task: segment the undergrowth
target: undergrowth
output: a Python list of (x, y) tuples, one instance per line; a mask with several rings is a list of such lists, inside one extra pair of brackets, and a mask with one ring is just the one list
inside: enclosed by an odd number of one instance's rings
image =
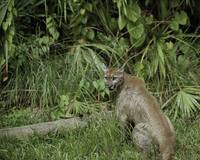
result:
[[(114, 117), (105, 118), (103, 115), (98, 114), (89, 124), (86, 128), (73, 130), (67, 133), (53, 133), (43, 137), (34, 136), (30, 138), (16, 139), (15, 140), (7, 139), (1, 140), (0, 145), (0, 160), (45, 160), (49, 159), (54, 160), (118, 160), (141, 160), (143, 156), (141, 152), (131, 143), (120, 142), (121, 134), (119, 130), (116, 118)], [(188, 119), (180, 119), (173, 123), (175, 127), (176, 131), (177, 139), (177, 144), (176, 153), (173, 160), (199, 160), (200, 156), (200, 152), (199, 148), (200, 142), (199, 132), (200, 128), (200, 117), (198, 117), (194, 120)], [(4, 119), (4, 123), (11, 124), (12, 118), (10, 118), (16, 114), (12, 114), (9, 119)], [(155, 155), (153, 155), (151, 159), (155, 159)], [(18, 125), (23, 122), (24, 122), (25, 120), (18, 123)], [(36, 121), (32, 118), (32, 122)], [(24, 119), (28, 119), (25, 116)], [(19, 113), (19, 111), (15, 113)]]
[(146, 83), (152, 92), (156, 92), (156, 95), (166, 111), (175, 118), (182, 117), (191, 117), (199, 113), (200, 109), (200, 78), (199, 70), (200, 66), (199, 23), (199, 18), (198, 10), (199, 2), (196, 0), (189, 0), (185, 1), (177, 0), (172, 2), (166, 0), (156, 3), (152, 0), (135, 1), (129, 0), (112, 0), (103, 2), (100, 0), (91, 1), (77, 0), (61, 0), (55, 1), (33, 0), (28, 1), (24, 0), (1, 0), (0, 5), (0, 99), (0, 112), (6, 112), (13, 107), (22, 107), (27, 106), (45, 108), (51, 109), (56, 107), (54, 116), (57, 118), (61, 115), (70, 114), (77, 114), (93, 113), (100, 110), (98, 106), (94, 109), (88, 106), (93, 103), (109, 101), (109, 92), (103, 81), (103, 73), (102, 69), (104, 65), (111, 67), (124, 68), (126, 72), (144, 79)]

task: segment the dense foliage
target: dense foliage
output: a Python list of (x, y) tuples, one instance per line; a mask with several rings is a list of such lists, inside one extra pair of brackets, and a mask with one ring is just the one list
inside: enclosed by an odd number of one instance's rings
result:
[(102, 64), (118, 67), (125, 67), (126, 71), (143, 78), (155, 96), (159, 97), (162, 107), (171, 113), (174, 117), (181, 116), (190, 116), (199, 111), (200, 107), (200, 74), (199, 69), (200, 65), (199, 20), (198, 0), (175, 0), (171, 1), (165, 0), (95, 0), (91, 1), (77, 0), (34, 0), (30, 1), (24, 0), (1, 0), (0, 5), (0, 84), (0, 111), (4, 111), (16, 106), (48, 107), (53, 111), (51, 116), (56, 117), (66, 114), (90, 113), (102, 109), (103, 103), (108, 100), (110, 94), (103, 81), (102, 74)]

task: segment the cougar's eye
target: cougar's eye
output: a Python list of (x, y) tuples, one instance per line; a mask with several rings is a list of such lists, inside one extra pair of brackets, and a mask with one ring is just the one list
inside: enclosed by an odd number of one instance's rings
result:
[(111, 79), (115, 80), (121, 78), (117, 76), (113, 76), (113, 78)]
[(104, 76), (105, 79), (108, 79), (108, 76)]

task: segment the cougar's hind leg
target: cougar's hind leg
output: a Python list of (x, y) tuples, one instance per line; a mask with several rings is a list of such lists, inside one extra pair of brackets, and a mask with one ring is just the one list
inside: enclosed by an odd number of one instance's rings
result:
[(134, 128), (132, 132), (132, 137), (135, 144), (141, 149), (143, 150), (141, 151), (148, 152), (150, 150), (151, 142), (152, 144), (152, 139), (149, 129), (149, 125), (145, 123), (140, 123), (138, 124), (137, 124)]

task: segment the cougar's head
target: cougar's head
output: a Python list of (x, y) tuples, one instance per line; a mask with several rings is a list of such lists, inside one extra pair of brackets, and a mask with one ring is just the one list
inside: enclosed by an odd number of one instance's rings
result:
[(109, 68), (105, 68), (104, 71), (104, 77), (106, 85), (111, 89), (113, 89), (117, 87), (123, 83), (124, 77), (124, 71), (123, 69)]

